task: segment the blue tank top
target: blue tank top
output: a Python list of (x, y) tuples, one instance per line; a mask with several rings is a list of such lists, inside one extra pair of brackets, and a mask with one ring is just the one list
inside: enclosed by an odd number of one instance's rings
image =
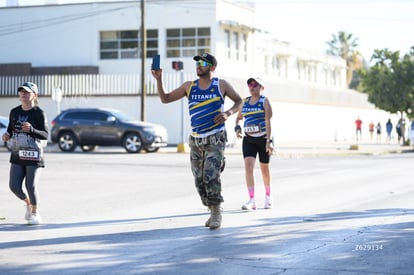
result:
[(247, 135), (252, 136), (256, 136), (256, 137), (265, 135), (266, 133), (265, 113), (264, 106), (265, 96), (260, 96), (259, 100), (253, 105), (249, 104), (251, 97), (245, 98), (242, 110), (242, 114), (244, 119), (244, 130)]
[(197, 137), (205, 137), (216, 133), (225, 129), (225, 123), (217, 124), (214, 121), (214, 117), (224, 111), (224, 98), (219, 88), (219, 78), (213, 78), (210, 87), (204, 90), (200, 89), (198, 86), (199, 79), (195, 80), (190, 88), (188, 99), (188, 103), (192, 132), (192, 136)]

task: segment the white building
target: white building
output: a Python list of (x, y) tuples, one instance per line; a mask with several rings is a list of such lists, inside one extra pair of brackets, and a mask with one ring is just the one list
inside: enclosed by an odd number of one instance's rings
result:
[[(172, 68), (172, 61), (183, 61), (185, 74), (194, 73), (195, 68), (192, 56), (206, 52), (212, 53), (218, 60), (217, 75), (229, 80), (244, 97), (248, 94), (245, 83), (248, 77), (259, 75), (266, 79), (266, 95), (272, 100), (275, 112), (274, 125), (276, 140), (307, 140), (312, 139), (353, 138), (355, 117), (360, 116), (368, 125), (368, 120), (385, 120), (389, 115), (375, 109), (373, 105), (368, 103), (366, 95), (346, 89), (346, 65), (343, 59), (332, 56), (315, 54), (274, 39), (272, 35), (255, 27), (255, 10), (251, 4), (238, 4), (228, 0), (181, 1), (176, 0), (162, 1), (145, 1), (146, 55), (145, 66), (149, 72), (152, 55), (160, 53), (164, 72), (175, 76), (176, 80), (166, 84), (170, 88), (176, 87), (178, 75)], [(32, 6), (0, 8), (0, 75), (6, 75), (12, 66), (26, 65), (26, 74), (81, 72), (95, 71), (101, 74), (141, 74), (141, 1), (116, 1), (110, 2), (58, 5)], [(173, 121), (182, 121), (179, 103), (169, 106), (161, 105), (157, 96), (148, 97), (147, 120), (165, 124), (169, 131), (171, 143), (180, 143), (181, 135), (174, 125)], [(136, 117), (139, 112), (138, 99), (114, 104), (114, 98), (99, 97), (86, 100), (65, 100), (61, 109), (76, 106), (118, 107)], [(17, 104), (13, 98), (0, 101), (1, 109), (5, 110)], [(44, 101), (50, 117), (54, 117), (53, 103)], [(146, 82), (151, 83), (152, 79), (148, 74)], [(42, 87), (46, 95), (51, 93)], [(233, 121), (228, 122), (230, 130)], [(165, 112), (170, 113), (166, 119)]]

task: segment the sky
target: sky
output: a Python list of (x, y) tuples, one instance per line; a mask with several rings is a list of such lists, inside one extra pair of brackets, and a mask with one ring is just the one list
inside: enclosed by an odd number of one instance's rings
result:
[[(317, 53), (324, 53), (328, 48), (326, 42), (331, 40), (333, 34), (343, 31), (358, 39), (358, 45), (356, 49), (369, 61), (375, 49), (388, 49), (392, 51), (398, 51), (402, 54), (408, 53), (410, 49), (414, 44), (414, 37), (411, 32), (414, 25), (414, 17), (411, 13), (414, 9), (414, 0), (255, 0), (257, 24), (261, 29), (269, 31), (277, 40), (288, 42), (297, 47)], [(5, 6), (8, 1), (18, 1), (20, 5), (35, 4), (43, 4), (49, 2), (67, 3), (82, 2), (98, 2), (91, 0), (0, 0), (0, 6)]]
[(358, 45), (357, 50), (369, 61), (375, 49), (383, 49), (387, 48), (392, 51), (398, 51), (402, 54), (408, 53), (414, 44), (414, 38), (411, 34), (414, 26), (414, 17), (412, 13), (414, 6), (414, 0), (256, 0), (257, 12), (263, 15), (258, 17), (262, 22), (258, 23), (266, 28), (271, 17), (273, 25), (269, 27), (270, 32), (275, 35), (277, 39), (289, 42), (301, 48), (306, 48), (314, 52), (325, 52), (328, 48), (326, 41), (330, 41), (333, 34), (343, 31), (358, 39)]

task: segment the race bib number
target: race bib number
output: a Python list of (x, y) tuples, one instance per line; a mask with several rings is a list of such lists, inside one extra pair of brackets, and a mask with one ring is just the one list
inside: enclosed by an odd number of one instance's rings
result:
[(19, 150), (19, 158), (23, 160), (39, 160), (39, 152), (34, 150)]
[(260, 131), (260, 127), (257, 125), (249, 125), (244, 128), (244, 129), (246, 133), (256, 133)]

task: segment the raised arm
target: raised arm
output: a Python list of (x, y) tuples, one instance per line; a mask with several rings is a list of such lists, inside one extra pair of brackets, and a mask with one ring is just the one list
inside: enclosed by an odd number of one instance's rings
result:
[(166, 92), (163, 85), (162, 76), (162, 69), (158, 70), (151, 70), (151, 72), (157, 83), (157, 88), (158, 94), (162, 103), (168, 103), (176, 101), (186, 96), (189, 89), (191, 85), (191, 81), (188, 81), (184, 83), (179, 87), (175, 89), (170, 92)]

